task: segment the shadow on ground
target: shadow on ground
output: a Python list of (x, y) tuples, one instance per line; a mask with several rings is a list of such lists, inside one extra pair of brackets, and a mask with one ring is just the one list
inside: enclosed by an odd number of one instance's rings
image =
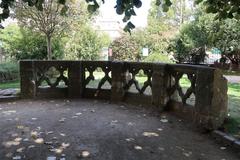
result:
[(7, 103), (0, 103), (0, 160), (8, 159), (35, 160), (53, 160), (57, 159), (66, 160), (84, 159), (99, 160), (181, 160), (221, 160), (225, 159), (230, 160), (237, 160), (240, 158), (228, 148), (217, 144), (209, 137), (193, 130), (189, 124), (168, 114), (159, 115), (143, 108), (131, 106), (110, 104), (105, 101), (83, 100), (76, 100), (72, 101), (66, 100), (41, 100), (35, 101), (26, 100)]

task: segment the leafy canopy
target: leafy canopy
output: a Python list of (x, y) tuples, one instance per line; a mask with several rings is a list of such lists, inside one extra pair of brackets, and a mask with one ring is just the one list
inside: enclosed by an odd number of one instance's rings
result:
[[(198, 4), (202, 2), (205, 5), (207, 14), (208, 13), (216, 13), (216, 18), (220, 19), (225, 18), (233, 18), (240, 19), (240, 1), (238, 0), (195, 0), (195, 3)], [(131, 31), (131, 30), (136, 27), (131, 23), (130, 18), (131, 20), (131, 16), (135, 16), (136, 14), (134, 10), (135, 8), (139, 8), (143, 5), (142, 4), (141, 0), (116, 0), (116, 13), (121, 15), (123, 14), (125, 15), (123, 19), (123, 21), (127, 23), (126, 27), (123, 29), (126, 31)], [(2, 9), (2, 13), (0, 13), (0, 22), (10, 16), (10, 9), (13, 5), (13, 3), (17, 0), (2, 0), (1, 4), (0, 2), (0, 6)], [(155, 0), (155, 4), (158, 6), (162, 5), (161, 6), (164, 12), (167, 12), (171, 6), (173, 0)], [(39, 11), (43, 10), (43, 4), (45, 0), (23, 0), (30, 6), (35, 6)], [(91, 12), (95, 12), (100, 6), (99, 2), (96, 0), (85, 0), (88, 4), (88, 11)], [(61, 10), (63, 13), (67, 11), (68, 7), (66, 1), (68, 0), (56, 0), (59, 4), (64, 5)], [(102, 0), (102, 3), (104, 3), (104, 0)]]

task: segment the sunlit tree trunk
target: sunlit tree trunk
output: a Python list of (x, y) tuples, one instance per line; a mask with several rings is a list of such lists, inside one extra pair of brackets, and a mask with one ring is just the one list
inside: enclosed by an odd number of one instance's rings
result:
[(47, 35), (47, 48), (48, 60), (52, 60), (52, 49), (51, 36), (49, 35)]

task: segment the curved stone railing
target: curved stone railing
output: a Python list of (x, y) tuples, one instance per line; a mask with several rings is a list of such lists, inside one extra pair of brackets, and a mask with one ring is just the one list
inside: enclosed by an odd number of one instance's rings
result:
[(109, 61), (20, 61), (21, 92), (22, 98), (83, 98), (106, 99), (116, 102), (123, 102), (156, 106), (159, 110), (170, 109), (184, 113), (202, 127), (209, 129), (214, 129), (220, 126), (223, 122), (227, 114), (227, 81), (222, 75), (221, 71), (217, 69), (203, 66), (171, 64), (148, 63)]

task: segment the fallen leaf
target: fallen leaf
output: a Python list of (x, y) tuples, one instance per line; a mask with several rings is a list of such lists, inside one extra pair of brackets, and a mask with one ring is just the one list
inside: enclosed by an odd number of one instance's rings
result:
[(64, 122), (66, 118), (62, 118), (58, 121), (62, 123)]
[(126, 141), (130, 142), (136, 140), (133, 138), (127, 138)]
[(150, 137), (158, 137), (160, 135), (158, 133), (152, 132), (145, 132), (144, 131), (143, 136)]
[(142, 147), (140, 146), (134, 146), (134, 149), (138, 150), (142, 150)]
[(23, 139), (22, 138), (18, 137), (14, 139), (15, 142), (19, 142)]
[(5, 146), (6, 148), (10, 148), (12, 146), (16, 146), (20, 144), (20, 142), (16, 141), (6, 141), (8, 142), (4, 142), (2, 143), (4, 147)]
[(47, 160), (56, 160), (56, 157), (54, 156), (51, 156), (47, 157)]
[(70, 146), (70, 143), (62, 143), (61, 145), (64, 149)]
[(55, 149), (55, 153), (57, 154), (61, 154), (63, 152), (63, 148), (60, 147), (60, 148)]
[(221, 150), (226, 150), (228, 148), (224, 147), (220, 147)]
[(16, 152), (21, 153), (22, 153), (25, 148), (26, 147), (20, 147), (22, 148), (18, 148), (16, 151)]
[(43, 144), (44, 143), (44, 139), (42, 138), (37, 138), (35, 141), (35, 143), (39, 144)]
[(121, 108), (125, 108), (125, 106), (121, 105), (122, 106), (118, 106)]
[(131, 126), (133, 126), (135, 124), (131, 122), (127, 122), (129, 123), (126, 125)]
[(189, 157), (190, 157), (190, 154), (188, 153), (183, 153), (184, 156)]
[(11, 158), (14, 160), (21, 160), (21, 156), (15, 156)]
[(52, 131), (50, 131), (46, 133), (47, 135), (55, 133)]
[(18, 124), (17, 129), (23, 129), (24, 127), (25, 126), (19, 125)]
[(13, 153), (7, 153), (5, 156), (5, 157), (10, 158), (13, 156)]
[(66, 136), (66, 134), (62, 133), (59, 134), (64, 137)]
[(164, 123), (167, 123), (169, 121), (166, 119), (161, 119), (160, 121)]
[(38, 136), (38, 132), (36, 131), (31, 131), (31, 136), (33, 139), (37, 139)]
[(51, 138), (54, 140), (55, 140), (59, 139), (56, 137)]
[(86, 151), (82, 151), (81, 153), (81, 157), (84, 157), (85, 158), (90, 156), (90, 152)]
[(27, 147), (29, 148), (27, 149), (35, 148), (35, 145), (31, 145)]
[(158, 147), (159, 150), (163, 151), (166, 150), (162, 147)]

